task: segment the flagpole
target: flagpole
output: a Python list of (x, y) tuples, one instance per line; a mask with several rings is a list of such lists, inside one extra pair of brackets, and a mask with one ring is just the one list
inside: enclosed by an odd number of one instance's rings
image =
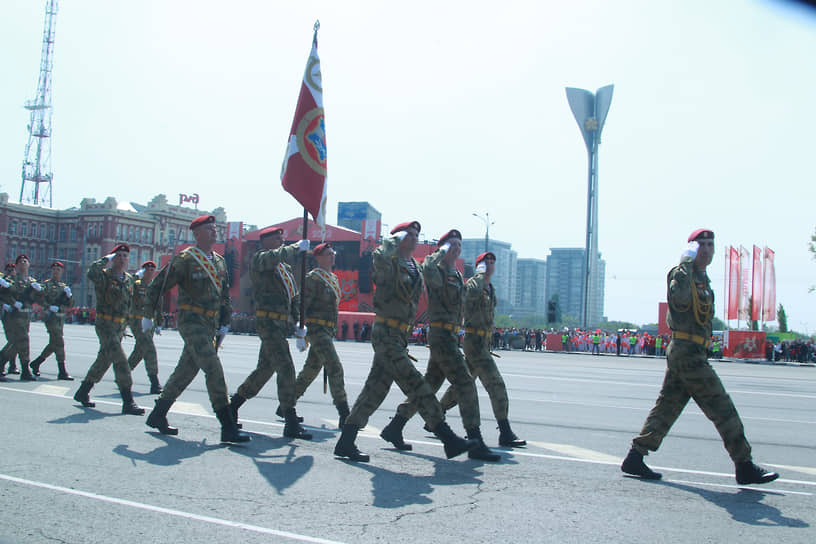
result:
[[(299, 314), (299, 322), (301, 328), (305, 326), (305, 298), (304, 293), (306, 269), (306, 253), (304, 252), (301, 256), (301, 261), (300, 280), (301, 292)], [(303, 211), (303, 216), (302, 239), (308, 241), (308, 211), (305, 207)]]

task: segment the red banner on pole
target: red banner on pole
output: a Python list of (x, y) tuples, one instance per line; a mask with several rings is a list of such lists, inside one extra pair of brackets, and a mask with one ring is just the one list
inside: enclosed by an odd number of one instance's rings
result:
[(739, 298), (739, 253), (736, 247), (730, 247), (728, 258), (729, 263), (728, 284), (728, 296), (727, 319), (733, 320), (738, 318)]
[(763, 297), (764, 301), (763, 314), (763, 321), (772, 321), (776, 320), (775, 285), (775, 266), (774, 262), (775, 252), (768, 248), (765, 248), (764, 271), (764, 282)]
[(326, 141), (320, 63), (317, 51), (317, 31), (320, 24), (316, 22), (312, 47), (306, 67), (281, 173), (281, 179), (284, 190), (290, 193), (311, 215), (314, 221), (322, 227), (325, 223), (327, 186), (326, 180), (327, 170)]
[(750, 296), (751, 274), (751, 257), (746, 248), (740, 246), (739, 251), (739, 269), (740, 285), (738, 311), (738, 319), (748, 321), (750, 317), (748, 310), (748, 301)]
[(762, 271), (762, 250), (757, 246), (753, 245), (752, 260), (751, 313), (751, 321), (759, 321), (762, 315), (763, 294)]

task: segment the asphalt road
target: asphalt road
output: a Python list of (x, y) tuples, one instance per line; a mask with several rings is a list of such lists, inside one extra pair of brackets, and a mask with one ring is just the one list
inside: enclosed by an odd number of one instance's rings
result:
[[(782, 478), (766, 486), (740, 487), (734, 482), (733, 467), (714, 428), (694, 404), (688, 406), (659, 451), (646, 459), (650, 466), (664, 473), (664, 481), (648, 482), (623, 476), (618, 466), (658, 394), (666, 361), (653, 358), (502, 352), (499, 364), (510, 392), (512, 427), (530, 446), (513, 451), (501, 449), (502, 461), (491, 465), (462, 457), (446, 461), (440, 443), (423, 431), (420, 417), (408, 423), (405, 434), (414, 452), (397, 452), (377, 436), (403, 397), (395, 386), (356, 443), (372, 457), (367, 465), (338, 460), (331, 454), (337, 438), (337, 415), (318, 378), (297, 406), (315, 436), (313, 441), (282, 439), (283, 422), (273, 415), (277, 405), (274, 379), (240, 410), (243, 424), (254, 440), (243, 446), (222, 446), (201, 375), (197, 378), (170, 411), (170, 423), (181, 428), (178, 437), (163, 436), (144, 426), (144, 417), (123, 415), (112, 371), (92, 391), (96, 409), (82, 409), (71, 398), (79, 382), (57, 382), (54, 358), (43, 364), (41, 381), (0, 383), (3, 434), (0, 444), (0, 542), (106, 543), (111, 542), (531, 542), (815, 542), (816, 534), (816, 368), (717, 362), (716, 368), (741, 413), (756, 462), (779, 471)], [(231, 393), (255, 366), (259, 343), (256, 337), (229, 335), (221, 353)], [(369, 343), (336, 343), (343, 364), (350, 402), (357, 398), (373, 356)], [(92, 326), (66, 325), (69, 372), (80, 378), (95, 357), (98, 344)], [(162, 382), (170, 375), (183, 346), (177, 333), (169, 330), (157, 338)], [(498, 435), (487, 395), (479, 387), (483, 433), (488, 444), (495, 447)], [(142, 365), (134, 371), (134, 394), (142, 407), (153, 407), (146, 376)], [(47, 339), (42, 323), (32, 324), (32, 352), (38, 353)], [(448, 416), (453, 429), (463, 432), (456, 409)], [(424, 367), (427, 348), (410, 348)], [(306, 359), (292, 347), (296, 368)], [(126, 352), (132, 348), (132, 338), (124, 339)]]

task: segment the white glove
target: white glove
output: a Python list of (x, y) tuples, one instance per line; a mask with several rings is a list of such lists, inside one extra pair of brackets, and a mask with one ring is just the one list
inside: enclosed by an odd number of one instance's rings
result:
[(112, 253), (105, 256), (105, 258), (109, 261), (110, 261), (115, 257), (115, 253)]
[(54, 305), (50, 306), (49, 305), (49, 310), (53, 313), (58, 313), (59, 311), (59, 307)]
[(699, 247), (699, 243), (696, 241), (692, 241), (688, 243), (685, 249), (681, 254), (681, 258), (688, 257), (695, 260)]
[(297, 328), (296, 326), (294, 333), (297, 338), (305, 338), (305, 337), (307, 333), (307, 327), (301, 327), (299, 322)]
[(31, 282), (31, 286), (34, 290), (39, 292), (42, 291), (42, 287), (39, 283), (35, 281), (36, 282)]
[(310, 246), (310, 242), (307, 240), (301, 240), (296, 243), (300, 252), (304, 252), (308, 251)]
[(446, 253), (449, 251), (450, 247), (450, 243), (446, 242), (446, 243), (442, 245), (439, 249), (445, 253)]
[(135, 274), (135, 276), (141, 279), (143, 277), (145, 270), (144, 268), (140, 268)]
[(142, 332), (146, 333), (147, 332), (153, 327), (153, 320), (149, 318), (145, 317), (143, 317), (141, 322), (142, 328)]
[(230, 329), (229, 325), (225, 325), (221, 327), (220, 327), (218, 331), (218, 335), (221, 336), (225, 336), (228, 332)]
[(64, 293), (66, 294), (68, 298), (71, 298), (72, 296), (72, 292), (69, 286), (66, 286), (64, 289)]
[(302, 352), (306, 350), (308, 345), (305, 339), (306, 338), (300, 338), (300, 337), (296, 339), (296, 346), (299, 351)]
[(0, 287), (5, 288), (6, 288), (10, 287), (11, 283), (7, 281), (3, 278), (0, 278)]
[(162, 329), (162, 327), (158, 326), (156, 326), (155, 329), (155, 334), (157, 335), (161, 335)]
[(398, 240), (402, 241), (408, 234), (408, 232), (406, 231), (399, 231), (394, 235)]
[(23, 303), (19, 301), (15, 301), (13, 305), (16, 309), (21, 310), (23, 307)]
[(5, 312), (10, 312), (12, 309), (13, 308), (9, 305), (4, 303), (2, 306), (2, 310)]

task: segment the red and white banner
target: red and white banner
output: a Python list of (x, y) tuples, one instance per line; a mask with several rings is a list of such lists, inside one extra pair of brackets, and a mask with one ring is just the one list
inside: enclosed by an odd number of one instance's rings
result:
[(752, 249), (752, 261), (751, 314), (750, 319), (753, 321), (760, 321), (762, 314), (763, 295), (762, 270), (762, 251), (758, 246), (754, 245)]
[(317, 49), (317, 32), (320, 23), (315, 23), (313, 42), (311, 51), (306, 67), (281, 173), (281, 179), (284, 190), (290, 193), (311, 215), (314, 221), (321, 227), (325, 225), (327, 189), (327, 163), (325, 125), (322, 95), (322, 80)]
[(774, 262), (775, 252), (768, 248), (765, 248), (764, 271), (764, 279), (763, 300), (764, 298), (763, 317), (763, 321), (773, 321), (776, 319), (775, 284), (775, 266)]
[(747, 321), (749, 319), (748, 302), (750, 296), (751, 280), (751, 256), (746, 248), (740, 246), (739, 251), (740, 290), (739, 294), (738, 319)]
[(727, 320), (733, 320), (738, 318), (739, 298), (739, 253), (736, 247), (729, 247), (728, 252), (728, 293)]
[(234, 240), (241, 241), (243, 238), (243, 222), (227, 222), (227, 231), (226, 240)]
[(362, 220), (362, 226), (361, 231), (363, 239), (371, 239), (375, 241), (379, 239), (380, 231), (381, 227), (380, 226), (381, 222), (378, 220)]

